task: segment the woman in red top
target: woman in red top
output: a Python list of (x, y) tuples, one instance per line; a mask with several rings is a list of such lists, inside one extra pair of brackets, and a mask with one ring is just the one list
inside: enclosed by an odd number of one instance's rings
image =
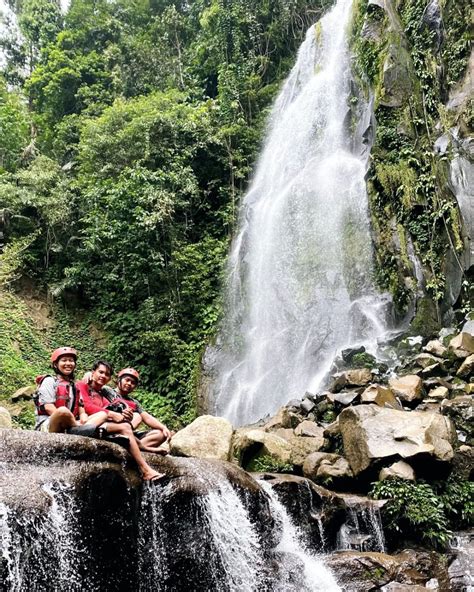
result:
[(106, 413), (102, 410), (90, 417), (85, 413), (82, 401), (74, 386), (74, 374), (77, 358), (77, 352), (74, 348), (66, 346), (55, 349), (51, 355), (51, 364), (56, 376), (48, 376), (38, 377), (37, 381), (39, 385), (35, 398), (36, 430), (48, 432), (62, 433), (66, 432), (78, 435), (93, 435), (96, 428), (106, 421)]
[(110, 364), (102, 360), (98, 360), (93, 366), (91, 376), (89, 382), (79, 381), (76, 384), (76, 388), (82, 397), (86, 413), (93, 414), (101, 411), (105, 411), (107, 415), (107, 421), (103, 426), (109, 434), (115, 434), (127, 437), (129, 440), (129, 452), (136, 462), (142, 473), (143, 479), (147, 481), (155, 481), (161, 479), (165, 475), (154, 470), (145, 460), (141, 452), (136, 439), (133, 434), (132, 428), (130, 423), (133, 417), (133, 411), (126, 407), (121, 413), (107, 408), (111, 406), (111, 399), (107, 396), (107, 392), (103, 387), (110, 381), (112, 374), (112, 368)]

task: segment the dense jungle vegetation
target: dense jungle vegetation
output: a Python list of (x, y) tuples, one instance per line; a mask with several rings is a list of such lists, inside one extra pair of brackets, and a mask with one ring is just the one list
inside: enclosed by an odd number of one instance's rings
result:
[[(308, 26), (316, 20), (331, 0), (148, 0), (73, 0), (66, 15), (61, 13), (59, 0), (23, 0), (7, 2), (17, 15), (18, 30), (10, 23), (0, 42), (6, 58), (0, 78), (0, 208), (7, 218), (0, 274), (3, 331), (0, 340), (2, 363), (1, 395), (5, 397), (47, 366), (47, 348), (72, 340), (81, 353), (81, 370), (98, 354), (106, 355), (115, 365), (132, 364), (141, 371), (146, 403), (170, 421), (192, 417), (199, 356), (214, 329), (219, 312), (219, 288), (223, 262), (235, 221), (238, 198), (245, 187), (262, 138), (262, 127), (271, 101), (290, 68)], [(27, 278), (45, 291), (55, 311), (56, 327), (42, 335), (33, 334), (25, 309), (9, 292), (17, 290)]]
[[(5, 220), (3, 251), (0, 256), (0, 399), (46, 369), (48, 348), (69, 342), (81, 350), (80, 370), (85, 369), (98, 354), (106, 356), (117, 366), (132, 364), (140, 370), (143, 380), (141, 396), (147, 406), (173, 425), (190, 420), (195, 412), (194, 398), (203, 348), (213, 336), (222, 305), (219, 300), (223, 264), (234, 228), (239, 198), (246, 187), (262, 140), (263, 127), (271, 102), (291, 66), (308, 27), (333, 3), (327, 0), (73, 0), (66, 14), (61, 13), (59, 0), (7, 0), (16, 15), (17, 27), (8, 21), (0, 40), (4, 61), (0, 65), (0, 218)], [(447, 285), (441, 259), (448, 246), (462, 250), (459, 215), (451, 194), (446, 196), (446, 161), (435, 160), (432, 149), (435, 125), (452, 126), (443, 106), (448, 93), (464, 73), (469, 52), (467, 0), (440, 2), (447, 15), (445, 45), (435, 44), (435, 34), (421, 22), (427, 2), (411, 0), (396, 3), (402, 17), (398, 31), (372, 2), (357, 0), (352, 41), (363, 79), (375, 89), (377, 130), (368, 185), (378, 244), (379, 285), (390, 289), (401, 309), (407, 304), (412, 288), (399, 279), (409, 275), (406, 235), (410, 235), (428, 273), (427, 294), (438, 306)], [(384, 103), (384, 60), (403, 35), (406, 39), (407, 96), (396, 109)], [(33, 330), (24, 302), (14, 297), (26, 284), (41, 290), (53, 310), (55, 324), (39, 333)], [(361, 38), (367, 15), (382, 32), (380, 39)], [(398, 254), (391, 241), (393, 225), (400, 236)], [(419, 319), (420, 327), (428, 327), (426, 318)]]

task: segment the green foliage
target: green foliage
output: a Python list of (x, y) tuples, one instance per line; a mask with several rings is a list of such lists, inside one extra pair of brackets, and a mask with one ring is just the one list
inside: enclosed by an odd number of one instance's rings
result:
[(17, 93), (8, 91), (4, 81), (0, 76), (0, 176), (3, 170), (9, 171), (13, 171), (17, 168), (21, 161), (22, 151), (27, 147), (29, 136), (29, 123), (26, 109)]
[(451, 528), (456, 529), (470, 528), (474, 523), (474, 484), (472, 481), (462, 480), (456, 477), (456, 475), (452, 475), (445, 481), (440, 481), (433, 483), (433, 489), (442, 501), (445, 513), (449, 521)]
[[(398, 31), (395, 12), (389, 14), (364, 0), (359, 0), (356, 5), (352, 39), (356, 69), (362, 82), (368, 80), (375, 95), (377, 126), (369, 182), (371, 209), (377, 237), (376, 278), (381, 287), (389, 289), (399, 310), (403, 311), (412, 298), (416, 283), (406, 284), (406, 277), (415, 275), (407, 253), (407, 245), (410, 238), (423, 265), (428, 295), (436, 303), (443, 300), (446, 290), (444, 259), (448, 248), (462, 249), (457, 215), (452, 215), (454, 205), (453, 196), (447, 188), (446, 168), (441, 159), (433, 153), (434, 129), (438, 119), (446, 121), (446, 86), (451, 84), (450, 77), (458, 79), (466, 58), (465, 45), (469, 30), (465, 20), (469, 11), (465, 0), (458, 4), (448, 1), (441, 6), (445, 30), (440, 31), (440, 38), (435, 28), (428, 25), (424, 17), (426, 3), (416, 0), (404, 0), (396, 6), (403, 30)], [(413, 93), (398, 107), (388, 107), (383, 105), (386, 92), (382, 65), (388, 54), (407, 52), (406, 66)], [(374, 35), (363, 35), (368, 26)], [(394, 238), (395, 227), (399, 236)], [(460, 68), (456, 73), (454, 64)]]
[(167, 425), (171, 429), (177, 430), (183, 427), (186, 422), (186, 417), (185, 420), (177, 414), (173, 404), (173, 399), (161, 395), (140, 389), (139, 389), (133, 394), (141, 403), (145, 411), (146, 411)]
[(431, 484), (421, 481), (415, 483), (398, 479), (381, 481), (374, 483), (370, 495), (376, 499), (386, 499), (390, 501), (383, 507), (384, 525), (389, 535), (396, 538), (420, 540), (429, 546), (437, 548), (444, 548), (449, 540), (453, 528), (466, 528), (473, 524), (473, 502), (474, 484), (460, 479), (453, 475), (449, 479)]
[(283, 462), (268, 455), (263, 456), (259, 456), (252, 460), (247, 469), (247, 470), (255, 472), (293, 473), (293, 464)]
[(29, 430), (34, 429), (35, 421), (35, 414), (34, 409), (32, 405), (23, 408), (17, 416), (13, 416), (12, 419), (13, 426), (20, 429), (24, 429)]
[(351, 366), (355, 368), (373, 368), (376, 363), (376, 358), (372, 355), (367, 352), (363, 352), (361, 353), (356, 353), (352, 358), (351, 362)]
[(24, 304), (9, 293), (0, 290), (0, 325), (2, 329), (0, 333), (0, 400), (7, 400), (18, 388), (34, 384), (34, 380), (37, 375), (44, 373), (48, 370), (49, 351), (41, 337), (40, 332), (36, 330)]
[(447, 0), (445, 4), (445, 28), (446, 39), (442, 51), (442, 55), (446, 70), (446, 74), (447, 84), (451, 87), (457, 83), (466, 70), (470, 53), (472, 38), (470, 31), (472, 24), (470, 21), (470, 5), (468, 0)]
[[(10, 212), (3, 263), (3, 281), (9, 285), (22, 273), (40, 282), (57, 304), (58, 334), (47, 335), (50, 343), (67, 336), (81, 351), (80, 366), (87, 367), (97, 351), (105, 354), (117, 365), (133, 364), (141, 370), (146, 403), (175, 424), (193, 417), (195, 389), (199, 381), (199, 360), (206, 343), (212, 338), (220, 312), (219, 288), (222, 265), (235, 222), (238, 202), (250, 175), (270, 103), (290, 67), (308, 26), (332, 4), (332, 0), (197, 0), (191, 3), (180, 0), (75, 0), (63, 19), (56, 0), (26, 0), (16, 4), (23, 39), (7, 34), (0, 41), (6, 55), (4, 78), (15, 90), (0, 87), (0, 207)], [(389, 236), (391, 218), (410, 233), (432, 274), (428, 284), (435, 298), (440, 298), (444, 287), (441, 260), (444, 243), (439, 232), (447, 225), (459, 246), (459, 223), (446, 196), (437, 193), (441, 172), (434, 166), (428, 129), (436, 118), (432, 34), (419, 24), (421, 2), (408, 0), (400, 3), (418, 80), (410, 105), (394, 110), (378, 106), (371, 199), (384, 249), (378, 254), (380, 282), (389, 285), (401, 307), (407, 302), (407, 292)], [(382, 10), (361, 0), (357, 3), (354, 29), (358, 40), (359, 71), (379, 89), (386, 44), (360, 38), (365, 16), (380, 30), (388, 25)], [(454, 20), (447, 32), (452, 47), (444, 56), (450, 75), (454, 79), (456, 56), (463, 55), (461, 14), (450, 0), (444, 4)], [(79, 322), (74, 308), (85, 309)], [(102, 336), (88, 335), (99, 326)]]

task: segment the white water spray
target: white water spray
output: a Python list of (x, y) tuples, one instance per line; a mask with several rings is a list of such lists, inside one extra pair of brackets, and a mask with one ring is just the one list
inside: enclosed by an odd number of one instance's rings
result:
[(322, 561), (316, 556), (310, 553), (302, 540), (302, 536), (292, 522), (286, 510), (269, 483), (260, 480), (260, 484), (270, 497), (272, 513), (281, 523), (282, 537), (277, 549), (284, 555), (295, 558), (303, 566), (303, 570), (299, 575), (297, 582), (293, 573), (288, 579), (292, 582), (292, 588), (285, 577), (284, 569), (279, 585), (274, 592), (287, 592), (294, 589), (303, 592), (340, 592), (341, 590), (329, 569), (323, 565)]
[(140, 578), (139, 587), (139, 592), (159, 592), (164, 589), (162, 584), (169, 576), (166, 555), (166, 534), (163, 528), (163, 518), (162, 503), (169, 489), (156, 487), (152, 484), (144, 483), (140, 512), (138, 544), (138, 558)]
[(202, 501), (206, 508), (205, 515), (211, 533), (220, 557), (225, 574), (224, 588), (236, 592), (259, 592), (260, 573), (263, 564), (259, 540), (255, 529), (249, 519), (247, 511), (235, 490), (226, 482), (219, 484), (219, 489), (211, 491)]
[(316, 25), (310, 28), (299, 52), (297, 61), (274, 106), (266, 142), (253, 183), (243, 202), (239, 233), (234, 242), (230, 257), (225, 316), (212, 365), (216, 376), (212, 405), (216, 414), (224, 416), (237, 425), (251, 423), (272, 412), (292, 398), (301, 398), (307, 389), (314, 390), (320, 386), (338, 350), (349, 345), (362, 344), (373, 351), (379, 338), (386, 333), (385, 318), (388, 299), (375, 291), (372, 280), (372, 252), (365, 181), (368, 153), (364, 133), (371, 120), (371, 105), (359, 99), (357, 115), (351, 114), (350, 101), (352, 80), (348, 42), (353, 0), (338, 0), (333, 9)]
[(85, 589), (93, 589), (91, 583), (81, 579), (77, 569), (77, 564), (84, 552), (82, 544), (77, 535), (77, 525), (75, 519), (77, 508), (74, 498), (72, 486), (61, 482), (43, 484), (43, 490), (52, 499), (48, 513), (41, 519), (35, 516), (18, 514), (1, 502), (0, 507), (0, 566), (3, 582), (9, 592), (23, 592), (27, 590), (44, 590), (46, 585), (56, 592), (81, 592)]

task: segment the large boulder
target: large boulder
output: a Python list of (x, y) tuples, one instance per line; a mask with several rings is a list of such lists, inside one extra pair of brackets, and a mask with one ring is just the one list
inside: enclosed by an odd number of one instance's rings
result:
[(456, 373), (458, 377), (460, 377), (464, 378), (469, 376), (472, 375), (474, 368), (474, 354), (472, 354), (463, 360), (463, 361), (460, 367)]
[(449, 397), (449, 389), (446, 387), (442, 386), (438, 386), (428, 392), (428, 398), (431, 399), (440, 400), (440, 401)]
[(423, 348), (423, 350), (435, 356), (443, 358), (447, 355), (447, 348), (438, 340), (430, 340)]
[(373, 405), (361, 405), (343, 410), (338, 419), (344, 446), (344, 455), (348, 460), (353, 472), (357, 475), (374, 464), (380, 465), (383, 460), (399, 458), (405, 459), (423, 455), (437, 461), (446, 462), (453, 458), (453, 445), (455, 434), (451, 421), (439, 414), (413, 411), (409, 412), (383, 408)]
[(415, 403), (421, 400), (423, 395), (423, 383), (421, 377), (414, 375), (405, 375), (407, 376), (395, 377), (391, 377), (389, 380), (389, 385), (394, 394), (406, 403)]
[(245, 468), (252, 466), (257, 458), (267, 457), (279, 464), (288, 464), (291, 458), (292, 446), (288, 440), (274, 433), (255, 428), (240, 428), (233, 433), (231, 455), (233, 460)]
[(388, 467), (382, 469), (379, 475), (379, 480), (382, 481), (388, 479), (400, 479), (414, 481), (415, 479), (415, 473), (412, 467), (407, 463), (403, 461), (399, 461)]
[(443, 400), (441, 404), (441, 413), (446, 416), (450, 417), (457, 429), (464, 433), (466, 443), (472, 445), (474, 442), (474, 424), (473, 420), (474, 412), (474, 400), (472, 395), (465, 395), (461, 396), (458, 396), (451, 400)]
[(17, 390), (11, 397), (11, 401), (17, 403), (15, 402), (31, 400), (36, 391), (36, 387), (32, 385), (24, 387)]
[[(350, 551), (334, 554), (326, 558), (325, 562), (334, 572), (343, 592), (365, 592), (379, 590), (383, 590), (392, 592), (410, 590), (414, 592), (420, 589), (426, 590), (426, 584), (434, 578), (445, 583), (448, 577), (446, 563), (439, 554), (431, 552), (406, 550), (394, 555), (388, 555), (384, 553)], [(445, 587), (441, 590), (446, 591), (450, 588)]]
[[(270, 556), (281, 535), (271, 511), (268, 496), (250, 475), (229, 463), (214, 460), (164, 457), (149, 454), (146, 459), (167, 475), (166, 481), (144, 485), (128, 453), (116, 444), (76, 436), (0, 429), (0, 459), (2, 515), (2, 534), (6, 534), (4, 554), (0, 553), (0, 590), (136, 590), (138, 581), (148, 590), (156, 589), (158, 576), (164, 590), (217, 590), (222, 582), (226, 585), (225, 571), (228, 566), (222, 556), (222, 539), (216, 533), (239, 543), (242, 528), (251, 528)], [(51, 565), (60, 565), (62, 569), (51, 569)], [(124, 562), (124, 557), (135, 559)]]
[(312, 437), (320, 439), (324, 439), (324, 428), (317, 425), (314, 421), (305, 420), (295, 428), (294, 432), (296, 436), (301, 436)]
[(294, 475), (267, 473), (253, 475), (270, 483), (273, 489), (277, 494), (279, 500), (284, 506), (293, 521), (304, 534), (306, 540), (310, 542), (312, 549), (327, 550), (335, 549), (339, 530), (345, 521), (348, 510), (348, 506), (343, 496), (318, 485), (305, 478)]
[(232, 424), (227, 419), (207, 415), (199, 417), (185, 428), (174, 435), (171, 440), (170, 445), (171, 454), (177, 456), (194, 457), (221, 460), (229, 460), (233, 430)]
[(461, 332), (450, 340), (449, 344), (449, 348), (453, 350), (463, 350), (472, 354), (474, 353), (474, 336), (469, 333)]
[(357, 369), (352, 369), (345, 372), (346, 381), (346, 385), (351, 386), (365, 386), (370, 382), (372, 378), (372, 374), (370, 369), (364, 368)]
[(10, 412), (4, 407), (0, 406), (0, 428), (12, 428), (12, 420)]
[(311, 436), (294, 436), (290, 441), (291, 448), (290, 463), (297, 467), (301, 467), (309, 455), (322, 449), (325, 445), (326, 441), (323, 436), (324, 429), (322, 427), (320, 433), (317, 437)]
[(390, 389), (379, 384), (372, 384), (364, 390), (361, 396), (361, 403), (373, 403), (381, 407), (389, 407), (395, 409), (401, 409), (401, 405), (393, 393)]
[(314, 452), (307, 457), (303, 465), (303, 475), (308, 478), (314, 481), (324, 481), (328, 479), (338, 481), (350, 479), (353, 475), (352, 471), (346, 459), (338, 454), (323, 452)]

